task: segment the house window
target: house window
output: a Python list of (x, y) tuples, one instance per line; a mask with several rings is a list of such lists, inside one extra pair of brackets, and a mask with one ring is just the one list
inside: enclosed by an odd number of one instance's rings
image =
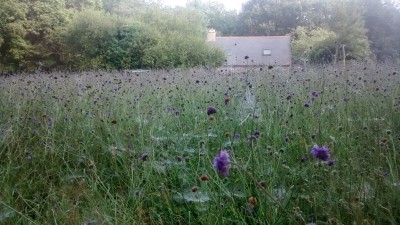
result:
[(264, 56), (271, 56), (271, 50), (269, 49), (263, 49), (262, 54)]

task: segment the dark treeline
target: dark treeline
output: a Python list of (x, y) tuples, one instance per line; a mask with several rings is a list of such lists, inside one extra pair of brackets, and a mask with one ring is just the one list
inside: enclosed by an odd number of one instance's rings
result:
[(368, 58), (380, 61), (398, 61), (400, 57), (400, 34), (397, 30), (400, 25), (400, 13), (398, 5), (393, 1), (371, 0), (251, 0), (244, 4), (241, 12), (226, 10), (222, 4), (208, 1), (189, 0), (186, 7), (170, 8), (162, 6), (161, 1), (137, 0), (0, 0), (0, 72), (28, 71), (56, 69), (78, 70), (101, 69), (150, 68), (164, 68), (191, 67), (201, 65), (219, 66), (224, 62), (224, 56), (222, 52), (207, 45), (205, 39), (207, 28), (215, 28), (219, 35), (229, 36), (234, 35), (291, 35), (292, 41), (293, 63), (316, 62), (334, 62), (344, 59), (359, 59)]

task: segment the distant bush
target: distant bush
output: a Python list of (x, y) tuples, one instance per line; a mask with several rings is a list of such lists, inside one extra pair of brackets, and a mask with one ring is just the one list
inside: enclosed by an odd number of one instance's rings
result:
[(157, 26), (162, 27), (158, 20), (151, 25), (145, 24), (139, 21), (135, 21), (131, 18), (122, 18), (99, 11), (88, 10), (77, 14), (64, 35), (67, 48), (70, 54), (67, 64), (74, 69), (111, 69), (138, 68), (163, 68), (192, 67), (200, 65), (208, 65), (217, 66), (223, 63), (224, 57), (223, 53), (219, 50), (211, 48), (206, 42), (202, 35), (185, 30), (187, 27), (178, 25), (168, 32), (162, 32)]

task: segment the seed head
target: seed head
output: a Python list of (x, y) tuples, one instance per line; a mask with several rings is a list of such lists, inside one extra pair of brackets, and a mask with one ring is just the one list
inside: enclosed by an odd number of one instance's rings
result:
[(248, 200), (249, 204), (253, 207), (257, 204), (257, 198), (253, 197), (250, 197)]
[(267, 186), (267, 182), (264, 180), (262, 180), (258, 182), (259, 186), (266, 188), (265, 187)]
[(230, 97), (229, 96), (225, 96), (224, 99), (224, 104), (227, 105), (228, 105), (230, 101)]
[(208, 175), (202, 175), (200, 178), (201, 181), (208, 181), (210, 179)]

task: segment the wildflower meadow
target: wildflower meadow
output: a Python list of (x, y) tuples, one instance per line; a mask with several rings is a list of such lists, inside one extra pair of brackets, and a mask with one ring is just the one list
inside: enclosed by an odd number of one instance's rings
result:
[(400, 224), (400, 73), (398, 66), (362, 62), (345, 66), (312, 66), (300, 69), (274, 67), (242, 69), (183, 69), (140, 72), (126, 71), (117, 72), (89, 71), (77, 73), (58, 72), (12, 75), (0, 77), (0, 224), (264, 224)]

